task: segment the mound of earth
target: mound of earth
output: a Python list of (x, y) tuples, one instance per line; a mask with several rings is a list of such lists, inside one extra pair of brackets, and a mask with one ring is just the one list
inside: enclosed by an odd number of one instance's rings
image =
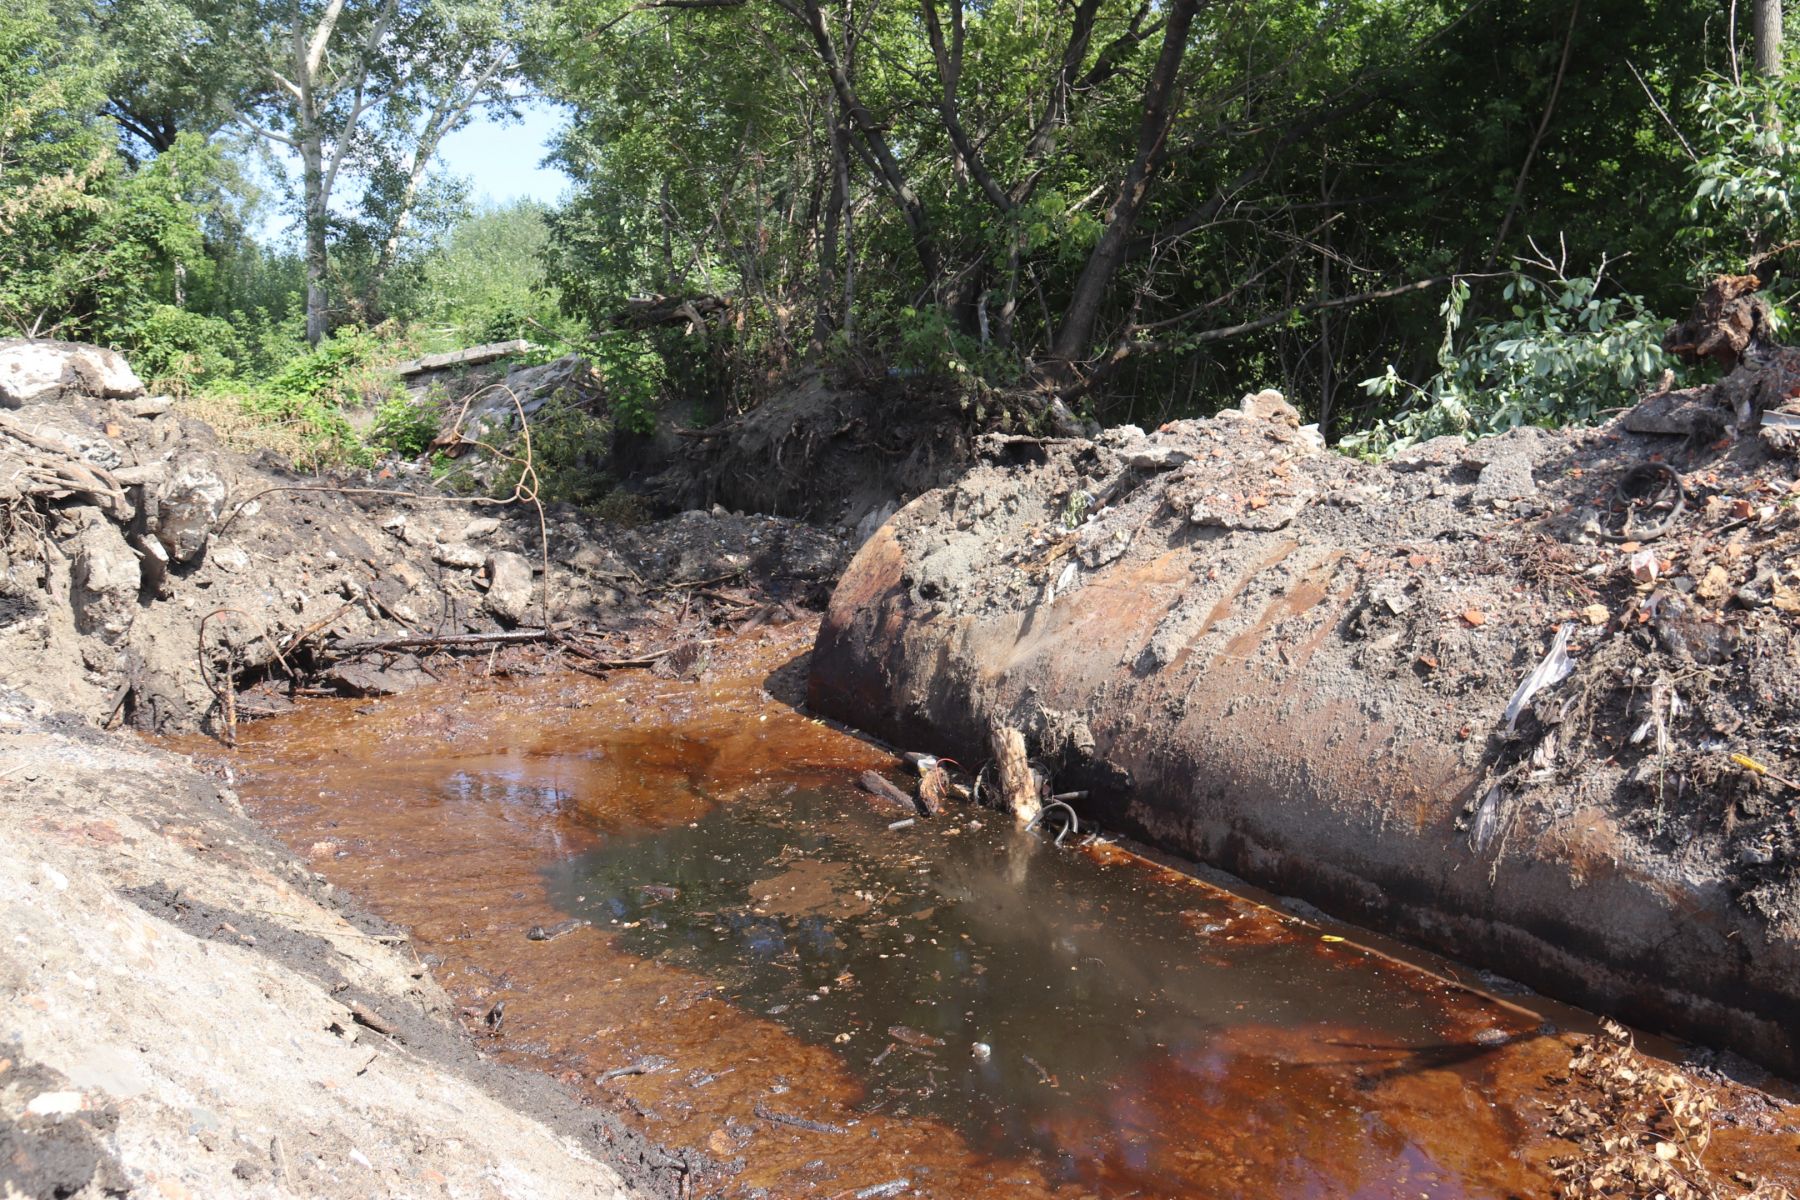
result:
[(993, 437), (981, 442), (982, 463), (954, 485), (917, 498), (861, 549), (834, 596), (814, 659), (809, 698), (816, 709), (914, 748), (981, 762), (992, 725), (1020, 728), (1059, 790), (1085, 790), (1085, 814), (1336, 913), (1488, 965), (1586, 1005), (1740, 1049), (1791, 1074), (1800, 1067), (1800, 631), (1800, 485), (1778, 416), (1740, 398), (1785, 389), (1785, 355), (1744, 365), (1716, 389), (1669, 395), (1601, 429), (1552, 433), (1526, 428), (1475, 443), (1440, 438), (1377, 467), (1324, 452), (1279, 411), (1108, 432), (1096, 440)]
[[(299, 475), (269, 455), (247, 458), (224, 447), (211, 429), (165, 398), (147, 397), (121, 360), (108, 376), (92, 366), (93, 348), (33, 343), (32, 374), (41, 384), (0, 420), (0, 649), (10, 676), (91, 721), (165, 731), (205, 726), (223, 731), (236, 720), (278, 710), (294, 692), (390, 694), (432, 677), (431, 655), (515, 641), (549, 641), (601, 664), (619, 657), (617, 648), (697, 615), (725, 621), (773, 604), (819, 604), (849, 554), (844, 537), (782, 518), (698, 511), (627, 531), (564, 506), (541, 509), (527, 497), (503, 503), (440, 495), (422, 472), (402, 465), (335, 478)], [(236, 684), (280, 683), (238, 703)], [(40, 361), (61, 354), (70, 364), (59, 373)]]

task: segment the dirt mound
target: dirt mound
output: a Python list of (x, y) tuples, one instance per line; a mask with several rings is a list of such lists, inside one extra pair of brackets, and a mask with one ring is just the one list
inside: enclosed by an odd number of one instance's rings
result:
[(861, 551), (838, 588), (815, 657), (810, 696), (819, 710), (920, 749), (979, 758), (991, 721), (1022, 728), (1061, 788), (1088, 789), (1088, 812), (1192, 857), (1600, 1008), (1737, 1047), (1789, 1072), (1800, 1070), (1791, 1017), (1800, 1005), (1800, 675), (1800, 525), (1795, 462), (1738, 420), (1729, 397), (1750, 384), (1738, 377), (1653, 435), (1624, 424), (1556, 435), (1529, 428), (1473, 444), (1441, 438), (1378, 468), (1325, 453), (1289, 424), (1240, 414), (1083, 439), (986, 439), (978, 469), (909, 505)]
[[(627, 531), (568, 508), (469, 501), (437, 494), (423, 471), (401, 464), (335, 479), (298, 475), (267, 455), (251, 460), (224, 448), (212, 430), (163, 398), (86, 395), (73, 369), (35, 401), (0, 421), (0, 655), (15, 678), (95, 722), (166, 731), (204, 725), (224, 731), (239, 719), (277, 710), (294, 690), (385, 695), (432, 678), (431, 655), (530, 640), (571, 646), (590, 661), (611, 662), (617, 646), (693, 612), (693, 587), (739, 589), (709, 603), (726, 615), (781, 602), (818, 604), (848, 555), (844, 538), (782, 519), (694, 513)], [(235, 684), (282, 683), (240, 703)]]
[[(553, 1196), (621, 1200), (636, 1195), (602, 1155), (624, 1163), (665, 1158), (610, 1118), (581, 1107), (548, 1079), (486, 1063), (455, 1026), (450, 1003), (398, 932), (359, 913), (340, 892), (256, 828), (231, 796), (181, 758), (107, 736), (16, 691), (0, 688), (0, 908), (9, 932), (0, 950), (0, 992), (7, 1004), (7, 1042), (0, 1061), (0, 1193), (33, 1196), (364, 1196), (383, 1193)], [(645, 1171), (646, 1194), (676, 1194), (675, 1173)]]
[(906, 499), (948, 482), (970, 463), (968, 425), (961, 401), (949, 389), (896, 377), (842, 380), (809, 371), (778, 390), (748, 412), (703, 429), (670, 429), (655, 448), (626, 447), (621, 458), (621, 472), (628, 474), (647, 460), (657, 467), (645, 486), (658, 502), (674, 508), (706, 508), (716, 504), (728, 509), (780, 514), (846, 530), (869, 531)]

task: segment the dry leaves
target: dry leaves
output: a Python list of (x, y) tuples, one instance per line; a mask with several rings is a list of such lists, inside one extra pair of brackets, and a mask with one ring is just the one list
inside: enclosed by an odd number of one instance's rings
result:
[(1686, 1076), (1637, 1054), (1626, 1029), (1606, 1021), (1604, 1035), (1583, 1040), (1572, 1057), (1569, 1073), (1582, 1095), (1559, 1106), (1552, 1116), (1552, 1131), (1576, 1144), (1576, 1153), (1550, 1160), (1565, 1200), (1658, 1196), (1681, 1200), (1794, 1200), (1784, 1188), (1739, 1178), (1737, 1185), (1714, 1176), (1704, 1162), (1717, 1099)]

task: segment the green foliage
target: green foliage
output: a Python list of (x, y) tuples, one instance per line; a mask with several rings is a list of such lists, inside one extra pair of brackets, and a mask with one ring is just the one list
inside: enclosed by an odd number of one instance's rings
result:
[(457, 220), (423, 258), (413, 316), (429, 328), (427, 347), (436, 350), (522, 337), (538, 341), (562, 323), (558, 295), (547, 279), (544, 258), (549, 240), (548, 209), (534, 201), (478, 209)]
[(1694, 108), (1700, 124), (1691, 173), (1693, 191), (1686, 215), (1694, 223), (1683, 236), (1697, 247), (1698, 269), (1703, 274), (1740, 272), (1755, 252), (1796, 238), (1796, 215), (1800, 208), (1800, 143), (1793, 135), (1800, 117), (1800, 79), (1748, 76), (1739, 82), (1712, 76)]
[(108, 131), (97, 116), (111, 63), (90, 41), (59, 26), (41, 0), (26, 0), (0, 13), (0, 319), (23, 334), (123, 341), (146, 309), (173, 299), (178, 265), (202, 258), (199, 214), (188, 193), (218, 169), (218, 154), (199, 137), (181, 137), (153, 164), (133, 171), (112, 150)]
[(668, 381), (667, 363), (653, 343), (652, 334), (638, 332), (615, 331), (601, 335), (588, 347), (595, 367), (601, 377), (612, 420), (620, 430), (640, 434), (652, 433)]
[(383, 371), (378, 361), (384, 344), (372, 333), (347, 327), (310, 351), (293, 357), (264, 381), (227, 381), (203, 389), (212, 398), (234, 403), (243, 413), (259, 423), (280, 428), (297, 441), (296, 466), (313, 469), (337, 465), (366, 465), (374, 459), (370, 447), (359, 437), (343, 411), (348, 404), (360, 404), (373, 397), (391, 397), (392, 376)]
[[(530, 451), (542, 499), (586, 506), (597, 504), (613, 490), (614, 483), (604, 464), (612, 442), (613, 423), (610, 417), (595, 414), (564, 398), (552, 398), (530, 418)], [(522, 462), (507, 463), (493, 482), (489, 495), (511, 496), (523, 472)], [(523, 439), (517, 438), (506, 448), (509, 454), (522, 458), (525, 450)]]
[(232, 376), (246, 355), (242, 340), (230, 321), (165, 304), (153, 305), (142, 318), (130, 326), (126, 339), (128, 355), (136, 370), (158, 390), (184, 392), (205, 380)]
[(376, 408), (374, 423), (369, 440), (372, 446), (407, 459), (414, 459), (424, 454), (441, 429), (441, 413), (436, 405), (428, 401), (415, 401), (403, 390), (397, 389)]
[(1673, 363), (1659, 346), (1664, 325), (1647, 315), (1641, 298), (1602, 292), (1604, 267), (1591, 278), (1558, 273), (1545, 280), (1519, 273), (1504, 286), (1501, 299), (1510, 306), (1510, 317), (1476, 323), (1465, 338), (1457, 339), (1471, 291), (1466, 280), (1457, 280), (1440, 309), (1445, 329), (1438, 357), (1439, 371), (1422, 386), (1407, 383), (1393, 368), (1361, 384), (1365, 391), (1390, 402), (1403, 401), (1400, 413), (1340, 440), (1340, 449), (1368, 457), (1381, 457), (1420, 441), (1447, 434), (1471, 438), (1529, 424), (1547, 427), (1588, 423), (1600, 410), (1631, 403), (1637, 391)]

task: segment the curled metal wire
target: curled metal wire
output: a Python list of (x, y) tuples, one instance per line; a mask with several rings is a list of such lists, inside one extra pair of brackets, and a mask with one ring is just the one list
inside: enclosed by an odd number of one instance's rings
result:
[(1028, 830), (1036, 827), (1043, 822), (1045, 816), (1055, 810), (1059, 810), (1066, 815), (1066, 823), (1054, 840), (1055, 845), (1060, 846), (1071, 833), (1079, 834), (1079, 819), (1072, 807), (1064, 801), (1049, 799), (1027, 825)]
[[(1600, 535), (1604, 540), (1616, 542), (1633, 541), (1646, 542), (1661, 537), (1671, 529), (1686, 507), (1686, 483), (1675, 469), (1664, 463), (1640, 463), (1623, 472), (1615, 483), (1607, 516), (1622, 522), (1619, 531), (1603, 530)], [(1662, 513), (1657, 519), (1641, 526), (1636, 524), (1639, 513)]]

